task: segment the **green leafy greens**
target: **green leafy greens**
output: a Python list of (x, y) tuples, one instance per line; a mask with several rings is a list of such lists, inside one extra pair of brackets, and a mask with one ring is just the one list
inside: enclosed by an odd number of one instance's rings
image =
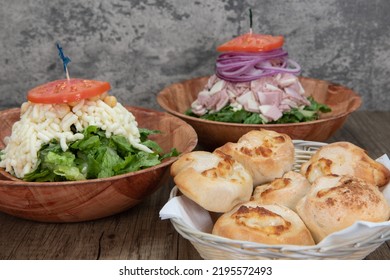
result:
[(153, 153), (144, 152), (133, 147), (130, 143), (124, 136), (116, 135), (107, 138), (104, 131), (96, 126), (89, 126), (83, 132), (84, 138), (68, 144), (70, 149), (63, 151), (58, 141), (54, 140), (42, 146), (38, 153), (38, 167), (32, 172), (25, 175), (24, 180), (29, 181), (46, 182), (103, 178), (135, 171), (154, 166), (160, 163), (166, 158), (180, 155), (174, 147), (169, 153), (163, 154), (162, 148), (155, 142), (149, 139), (149, 135), (159, 133), (157, 130), (140, 129), (140, 137), (141, 143), (153, 150)]
[(259, 115), (261, 114), (245, 111), (244, 109), (236, 110), (229, 105), (226, 106), (217, 112), (207, 113), (199, 117), (192, 112), (191, 109), (187, 110), (185, 114), (191, 116), (213, 121), (226, 122), (232, 123), (255, 124), (279, 124), (290, 123), (305, 122), (315, 120), (319, 118), (320, 112), (325, 113), (331, 111), (330, 107), (324, 104), (321, 104), (317, 102), (311, 97), (308, 98), (311, 104), (307, 106), (295, 108), (288, 112), (285, 112), (281, 118), (276, 121), (268, 122)]

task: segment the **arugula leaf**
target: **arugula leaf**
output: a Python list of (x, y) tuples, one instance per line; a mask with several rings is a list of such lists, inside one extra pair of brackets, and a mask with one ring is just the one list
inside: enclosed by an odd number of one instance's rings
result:
[(158, 134), (162, 132), (158, 130), (151, 130), (144, 128), (139, 128), (140, 136), (140, 141), (143, 142), (147, 140), (149, 135), (156, 134)]
[(147, 141), (143, 141), (142, 144), (155, 151), (158, 153), (162, 153), (163, 151), (161, 147), (154, 141), (150, 140), (145, 140)]
[(230, 106), (225, 106), (225, 107), (220, 110), (221, 111), (209, 113), (202, 116), (200, 118), (209, 120), (214, 121), (228, 122), (235, 123), (242, 123), (249, 117), (253, 114), (253, 113), (245, 111), (246, 110), (235, 110)]
[(137, 154), (125, 158), (125, 162), (121, 163), (114, 167), (114, 169), (117, 173), (118, 174), (122, 174), (135, 171), (149, 167), (150, 167), (154, 166), (160, 163), (161, 161), (158, 154), (154, 153), (147, 153), (142, 151)]
[(260, 114), (252, 114), (247, 118), (245, 119), (243, 123), (246, 124), (262, 124), (263, 122), (263, 120), (260, 116)]
[(312, 111), (325, 113), (327, 112), (331, 112), (331, 108), (325, 104), (323, 104), (316, 102), (311, 96), (307, 98), (311, 103), (311, 105), (305, 107), (306, 110)]
[(85, 175), (87, 179), (89, 179), (98, 178), (100, 170), (101, 170), (100, 165), (100, 164), (95, 158), (93, 154), (88, 154), (85, 160), (86, 161), (80, 161), (82, 162), (78, 165), (81, 170), (85, 172)]
[(96, 135), (93, 135), (88, 138), (85, 138), (79, 142), (78, 147), (78, 149), (83, 151), (93, 149), (98, 147), (101, 145), (100, 138), (100, 137)]
[(52, 177), (53, 177), (53, 173), (48, 169), (41, 169), (37, 168), (36, 170), (30, 173), (25, 175), (23, 179), (26, 181), (46, 182), (50, 181), (54, 181)]
[(176, 148), (172, 148), (170, 152), (165, 154), (161, 156), (161, 161), (167, 158), (174, 157), (176, 157), (180, 155), (180, 151), (179, 153)]
[(120, 135), (115, 135), (110, 138), (116, 147), (118, 154), (122, 156), (123, 158), (129, 153), (133, 153), (136, 151), (125, 137)]
[(100, 163), (100, 171), (97, 178), (101, 178), (110, 177), (114, 175), (115, 175), (114, 171), (112, 170), (114, 166), (121, 162), (122, 160), (115, 150), (109, 147), (103, 147), (100, 151), (99, 156), (96, 160)]
[(190, 116), (208, 120), (215, 121), (234, 123), (255, 124), (276, 124), (293, 123), (310, 121), (318, 119), (320, 112), (325, 113), (331, 111), (331, 108), (325, 104), (321, 104), (317, 102), (311, 97), (309, 97), (310, 105), (291, 109), (289, 112), (285, 112), (281, 118), (276, 121), (267, 122), (267, 120), (263, 119), (260, 114), (246, 111), (244, 109), (238, 110), (235, 109), (229, 105), (223, 107), (220, 111), (216, 112), (210, 112), (205, 114), (200, 117), (193, 113), (191, 109), (189, 109), (184, 113)]

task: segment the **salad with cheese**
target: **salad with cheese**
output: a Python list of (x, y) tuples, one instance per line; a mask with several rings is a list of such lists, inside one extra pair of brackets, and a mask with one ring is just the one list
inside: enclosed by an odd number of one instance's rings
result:
[(222, 52), (218, 57), (216, 63), (216, 73), (210, 77), (203, 90), (199, 92), (197, 98), (185, 114), (192, 116), (215, 121), (254, 124), (281, 123), (303, 122), (318, 119), (321, 113), (331, 111), (327, 105), (318, 103), (311, 97), (307, 97), (298, 77), (301, 70), (299, 64), (289, 58), (287, 52), (282, 47), (285, 39), (281, 36), (276, 36), (257, 34), (251, 32), (237, 37), (218, 47), (217, 51)]
[(111, 85), (107, 82), (77, 79), (55, 81), (36, 87), (28, 92), (28, 101), (22, 104), (20, 120), (15, 123), (12, 128), (12, 134), (4, 140), (6, 146), (0, 153), (0, 167), (18, 178), (28, 181), (53, 181), (76, 180), (103, 178), (138, 170), (159, 164), (164, 158), (179, 155), (174, 148), (170, 153), (162, 154), (162, 150), (156, 142), (148, 140), (148, 135), (160, 132), (139, 128), (135, 118), (132, 113), (119, 103), (116, 98), (108, 93)]

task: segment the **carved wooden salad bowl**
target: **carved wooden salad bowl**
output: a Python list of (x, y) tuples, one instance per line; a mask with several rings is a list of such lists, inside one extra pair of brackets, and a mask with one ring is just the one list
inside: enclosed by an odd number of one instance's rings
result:
[(327, 113), (322, 113), (318, 120), (298, 123), (276, 124), (251, 124), (231, 123), (212, 121), (194, 117), (184, 114), (190, 107), (192, 102), (196, 99), (198, 94), (203, 88), (209, 77), (201, 77), (173, 84), (165, 88), (158, 94), (157, 99), (158, 104), (166, 111), (184, 120), (192, 126), (198, 134), (199, 142), (206, 149), (211, 150), (228, 142), (235, 142), (244, 134), (254, 129), (258, 129), (263, 128), (287, 134), (294, 139), (317, 141), (324, 141), (331, 137), (345, 122), (348, 116), (360, 107), (361, 103), (361, 97), (352, 90), (344, 86), (321, 80), (304, 77), (299, 77), (300, 82), (304, 88), (307, 95), (311, 95), (316, 101), (327, 105), (331, 108), (331, 112)]
[[(169, 176), (169, 167), (178, 157), (172, 157), (166, 159), (158, 165), (134, 172), (102, 179), (97, 179), (77, 181), (55, 182), (28, 182), (17, 179), (0, 168), (0, 211), (19, 217), (31, 220), (47, 222), (76, 222), (96, 219), (112, 215), (128, 209), (144, 200), (166, 182)], [(182, 154), (192, 151), (197, 143), (197, 135), (193, 128), (180, 119), (169, 114), (137, 107), (127, 107), (134, 115), (140, 128), (160, 130), (161, 134), (152, 135), (150, 139), (156, 141), (165, 152), (169, 152), (174, 147)], [(12, 124), (20, 118), (20, 110), (16, 108), (0, 112), (0, 150), (5, 147), (3, 140), (5, 136), (11, 135)]]

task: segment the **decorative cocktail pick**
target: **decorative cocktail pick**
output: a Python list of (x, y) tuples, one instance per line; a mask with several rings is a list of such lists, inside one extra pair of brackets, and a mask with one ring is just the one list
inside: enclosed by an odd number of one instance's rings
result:
[(65, 74), (66, 74), (67, 80), (70, 80), (69, 74), (67, 66), (71, 61), (71, 59), (67, 56), (64, 55), (62, 48), (59, 43), (56, 43), (57, 48), (59, 53), (59, 55), (63, 63), (63, 66)]
[(249, 9), (249, 15), (250, 25), (250, 29), (249, 33), (252, 34), (252, 11), (253, 10)]

